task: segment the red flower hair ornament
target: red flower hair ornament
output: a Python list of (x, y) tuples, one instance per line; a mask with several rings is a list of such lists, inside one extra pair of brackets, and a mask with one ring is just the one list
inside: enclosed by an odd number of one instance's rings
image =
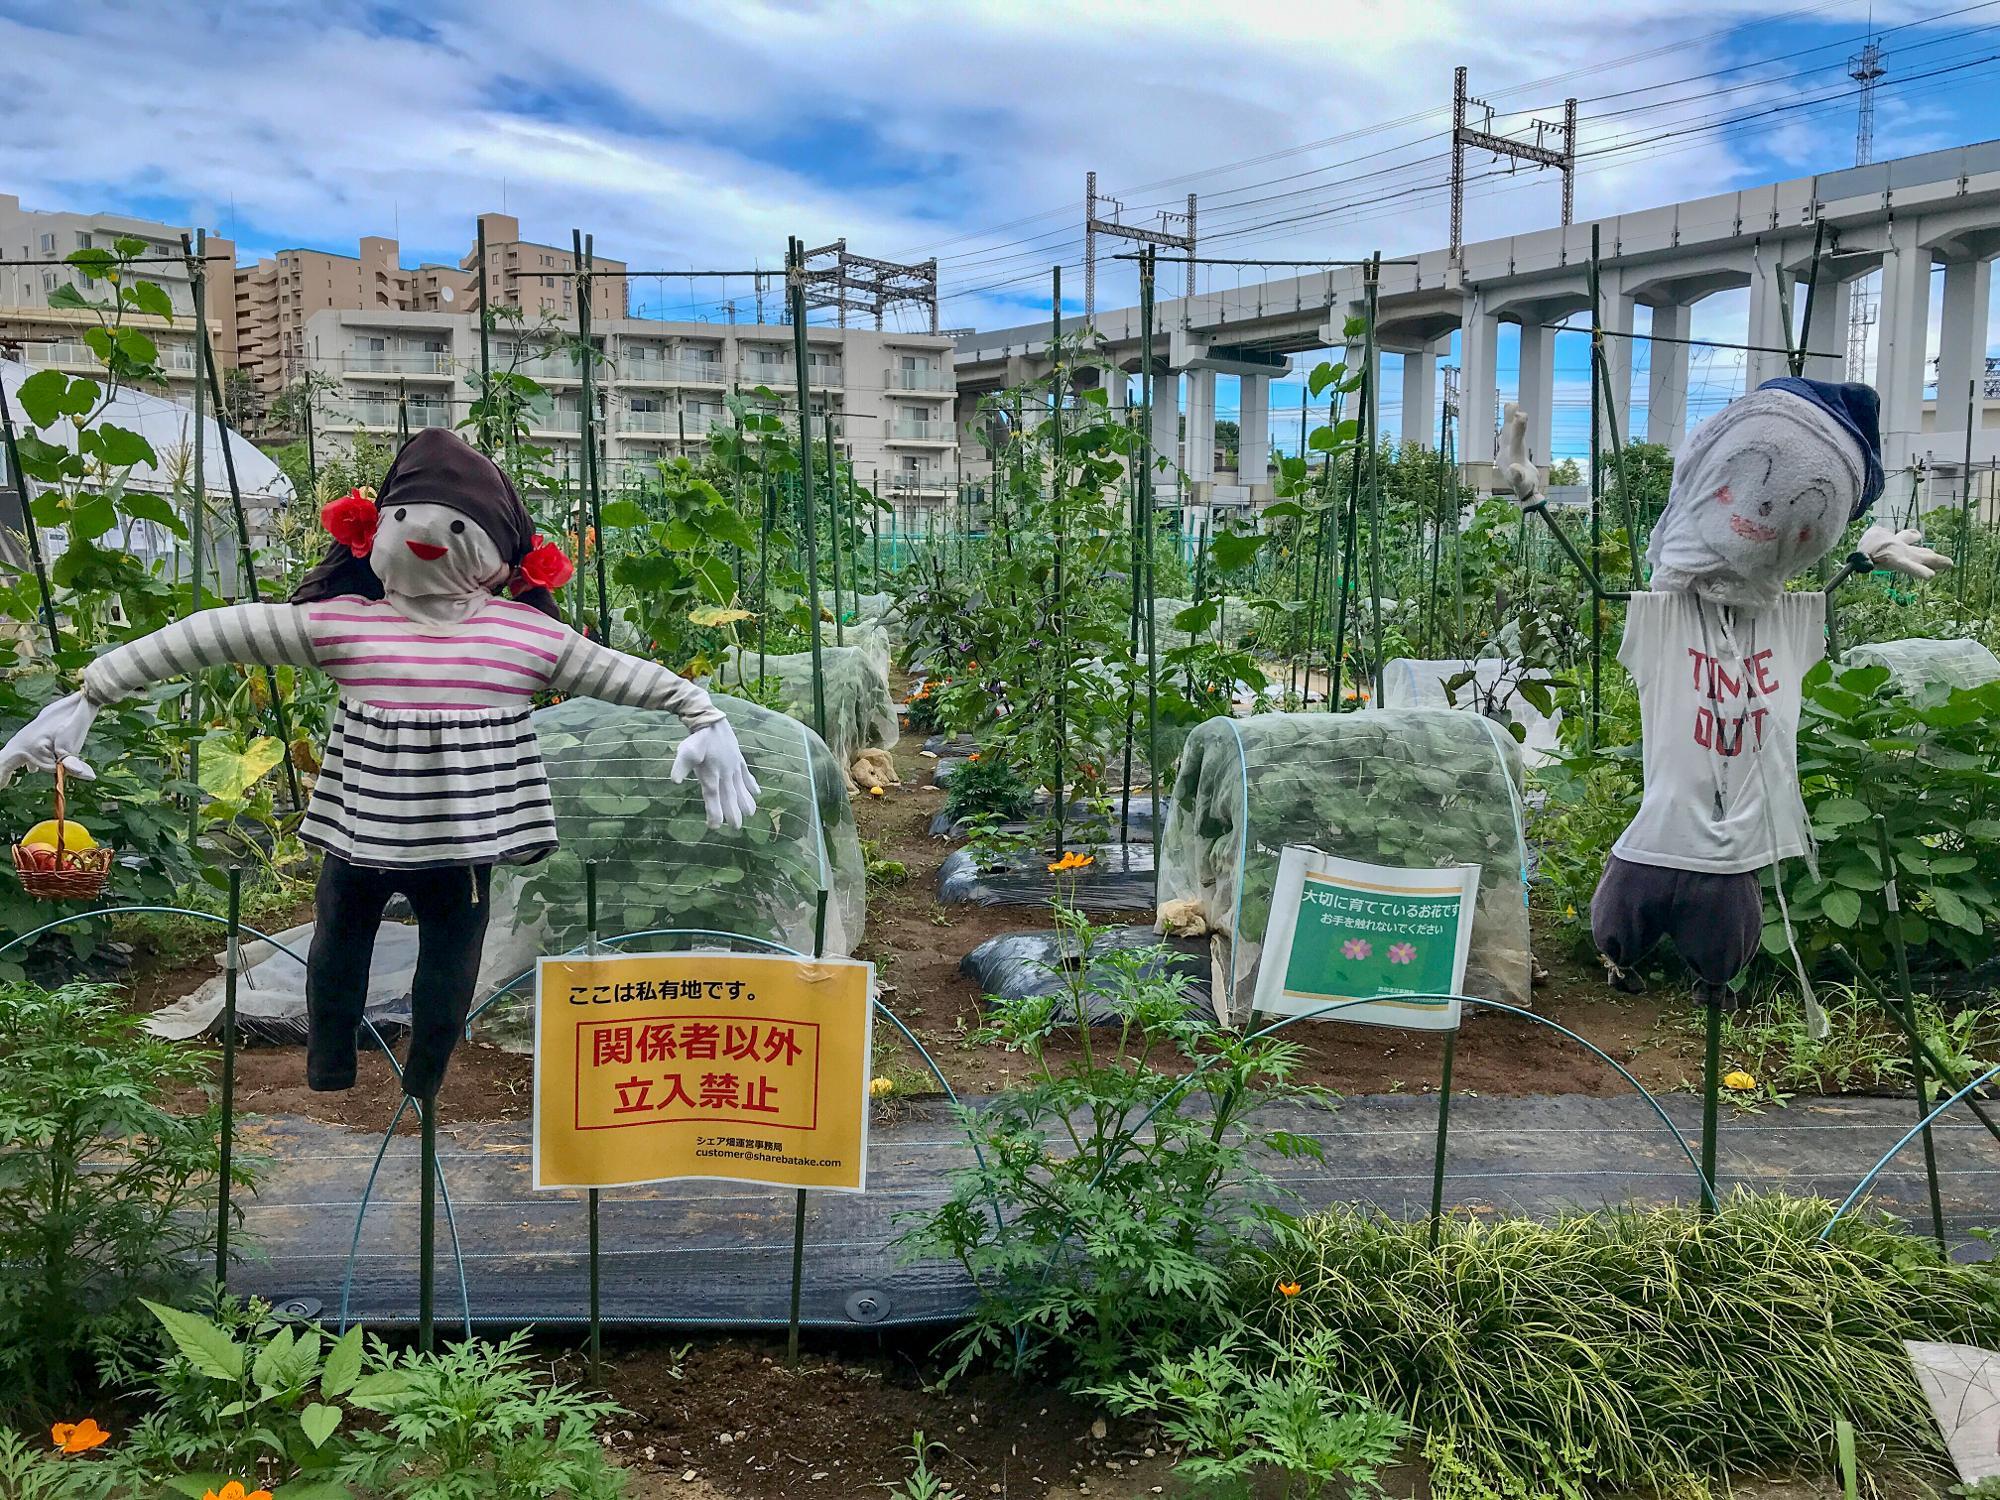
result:
[(335, 540), (345, 546), (356, 558), (368, 556), (379, 522), (379, 512), (373, 499), (358, 488), (324, 505), (320, 515), (322, 525)]
[(575, 568), (569, 558), (554, 544), (545, 540), (538, 534), (531, 549), (516, 569), (510, 590), (518, 594), (533, 588), (560, 589), (574, 576)]

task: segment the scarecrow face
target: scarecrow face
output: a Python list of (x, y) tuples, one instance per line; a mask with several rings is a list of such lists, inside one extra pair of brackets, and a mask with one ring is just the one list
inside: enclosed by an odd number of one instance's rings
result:
[(1703, 593), (1706, 578), (1725, 585), (1734, 580), (1777, 585), (1812, 566), (1839, 542), (1864, 478), (1855, 448), (1799, 397), (1776, 391), (1753, 393), (1695, 435), (1676, 472), (1670, 516), (1662, 518), (1679, 558), (1696, 577), (1692, 587)]
[(474, 521), (449, 506), (431, 503), (385, 505), (367, 561), (387, 591), (412, 597), (458, 596), (486, 592), (511, 574), (490, 535)]

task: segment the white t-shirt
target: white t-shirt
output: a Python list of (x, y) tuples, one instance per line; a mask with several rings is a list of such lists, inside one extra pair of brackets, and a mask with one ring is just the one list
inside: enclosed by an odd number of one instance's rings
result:
[(1632, 597), (1619, 656), (1639, 691), (1643, 736), (1644, 791), (1640, 810), (1613, 847), (1619, 857), (1639, 864), (1723, 874), (1755, 870), (1807, 852), (1806, 818), (1798, 787), (1796, 756), (1802, 675), (1825, 654), (1825, 597), (1819, 592), (1786, 592), (1772, 608), (1755, 611), (1716, 605), (1688, 592), (1643, 592)]

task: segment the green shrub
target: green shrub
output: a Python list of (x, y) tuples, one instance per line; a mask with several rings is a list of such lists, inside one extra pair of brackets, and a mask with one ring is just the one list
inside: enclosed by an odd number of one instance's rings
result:
[[(213, 1058), (205, 1051), (145, 1036), (136, 1019), (117, 1010), (110, 986), (69, 985), (50, 992), (28, 984), (0, 985), (0, 1410), (45, 1411), (74, 1392), (92, 1346), (128, 1324), (142, 1295), (170, 1299), (188, 1290), (212, 1241), (221, 1118), (213, 1105), (195, 1114), (174, 1113), (175, 1097), (205, 1085)], [(239, 1155), (232, 1176), (245, 1188), (254, 1180)]]
[(1251, 1496), (1260, 1474), (1282, 1475), (1284, 1500), (1322, 1496), (1342, 1481), (1347, 1495), (1379, 1493), (1374, 1476), (1393, 1460), (1407, 1433), (1404, 1421), (1365, 1400), (1341, 1394), (1328, 1386), (1327, 1369), (1338, 1357), (1327, 1334), (1316, 1333), (1290, 1344), (1241, 1329), (1183, 1359), (1162, 1359), (1151, 1373), (1133, 1375), (1095, 1391), (1121, 1414), (1157, 1419), (1166, 1436), (1187, 1454), (1175, 1468), (1206, 1496)]
[[(1237, 1288), (1238, 1303), (1286, 1345), (1324, 1338), (1326, 1388), (1358, 1393), (1410, 1418), (1431, 1466), (1434, 1491), (1445, 1500), (1696, 1492), (1729, 1474), (1833, 1468), (1837, 1420), (1852, 1422), (1876, 1493), (1912, 1473), (1942, 1476), (1935, 1427), (1901, 1343), (1907, 1337), (1991, 1346), (2000, 1335), (2000, 1290), (1989, 1268), (1954, 1265), (1883, 1216), (1846, 1220), (1822, 1243), (1831, 1205), (1813, 1199), (1737, 1194), (1711, 1219), (1691, 1208), (1571, 1214), (1555, 1222), (1447, 1220), (1435, 1250), (1426, 1224), (1340, 1208), (1285, 1229), (1270, 1249), (1251, 1253)], [(1273, 1292), (1277, 1280), (1300, 1287), (1291, 1298)]]
[(1020, 821), (1028, 818), (1034, 810), (1034, 788), (1017, 773), (1005, 756), (989, 749), (959, 765), (948, 782), (945, 809), (952, 820), (983, 815), (1002, 821)]
[[(1055, 994), (990, 1000), (992, 1021), (973, 1041), (998, 1043), (1028, 1057), (1028, 1082), (961, 1116), (984, 1156), (982, 1163), (954, 1174), (951, 1198), (917, 1217), (899, 1242), (905, 1255), (956, 1259), (979, 1289), (976, 1310), (959, 1334), (957, 1374), (988, 1353), (1018, 1349), (1017, 1366), (1041, 1363), (1097, 1384), (1183, 1348), (1228, 1322), (1229, 1257), (1268, 1215), (1254, 1201), (1272, 1185), (1250, 1156), (1255, 1150), (1318, 1157), (1318, 1142), (1257, 1125), (1257, 1110), (1277, 1100), (1325, 1096), (1291, 1081), (1300, 1053), (1289, 1041), (1248, 1039), (1191, 1013), (1184, 980), (1165, 971), (1162, 950), (1106, 950), (1096, 929), (1074, 912), (1059, 911), (1058, 926), (1077, 957), (1055, 969), (1063, 985)], [(1078, 1031), (1077, 1056), (1065, 1058), (1050, 1049), (1058, 1031)], [(1108, 1020), (1093, 1029), (1080, 1026), (1087, 1002)], [(1174, 1075), (1197, 1069), (1191, 1084)]]
[(214, 1319), (157, 1305), (152, 1310), (167, 1334), (171, 1352), (137, 1381), (152, 1410), (108, 1457), (124, 1491), (135, 1494), (176, 1493), (197, 1497), (232, 1480), (294, 1500), (345, 1500), (354, 1493), (405, 1500), (616, 1500), (624, 1474), (607, 1461), (595, 1428), (621, 1409), (609, 1401), (587, 1399), (534, 1366), (520, 1333), (494, 1345), (471, 1339), (433, 1354), (393, 1352), (355, 1327), (336, 1340), (317, 1329), (276, 1323), (262, 1304), (226, 1303)]

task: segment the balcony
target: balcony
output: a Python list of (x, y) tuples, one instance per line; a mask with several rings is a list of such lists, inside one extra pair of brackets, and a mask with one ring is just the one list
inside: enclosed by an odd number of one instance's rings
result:
[(887, 477), (882, 486), (885, 493), (896, 495), (927, 494), (940, 494), (946, 491), (948, 484), (946, 472), (942, 468), (929, 467), (915, 471), (901, 471)]
[(796, 387), (796, 366), (789, 361), (764, 361), (746, 358), (739, 364), (739, 377), (745, 387), (752, 389), (760, 385), (775, 389)]
[(614, 378), (621, 384), (653, 385), (697, 384), (718, 386), (726, 383), (723, 361), (690, 359), (660, 358), (635, 359), (628, 355), (619, 358)]
[(580, 381), (582, 376), (581, 364), (570, 354), (538, 356), (524, 359), (512, 367), (516, 372), (539, 382), (558, 381)]
[(816, 390), (839, 389), (843, 384), (843, 369), (840, 361), (814, 361), (809, 367), (809, 384)]
[[(389, 430), (398, 430), (401, 419), (398, 403), (390, 401), (350, 401), (341, 410), (330, 410), (325, 419), (328, 426), (362, 427)], [(408, 425), (412, 431), (429, 427), (449, 427), (451, 423), (449, 407), (413, 402), (407, 408)]]
[(900, 368), (885, 370), (885, 385), (889, 390), (941, 394), (947, 394), (950, 387), (945, 371), (934, 367)]
[(451, 354), (441, 351), (380, 351), (354, 350), (343, 356), (343, 371), (349, 374), (392, 374), (451, 379), (455, 373)]
[(528, 416), (530, 430), (538, 432), (581, 433), (581, 413), (577, 411), (531, 411)]
[(885, 438), (891, 442), (946, 443), (953, 441), (954, 430), (953, 424), (943, 421), (896, 417), (885, 420)]
[(680, 419), (675, 413), (659, 411), (628, 411), (614, 413), (614, 432), (620, 434), (646, 434), (677, 435), (680, 429)]

